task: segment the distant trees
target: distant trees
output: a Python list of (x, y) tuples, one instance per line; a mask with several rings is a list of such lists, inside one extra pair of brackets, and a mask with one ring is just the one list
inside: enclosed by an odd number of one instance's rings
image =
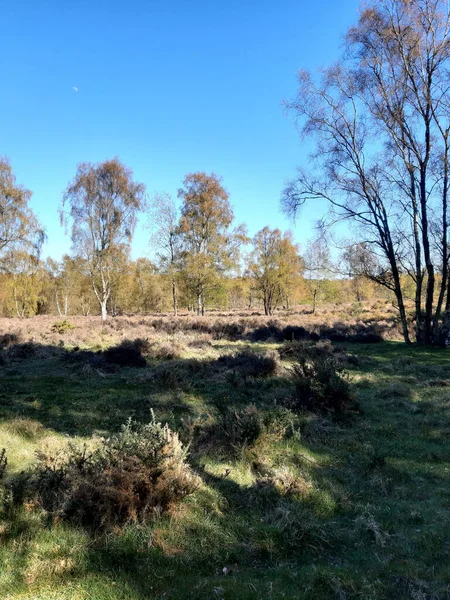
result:
[(53, 289), (55, 304), (59, 316), (66, 316), (69, 314), (71, 294), (74, 294), (74, 289), (79, 281), (80, 277), (80, 266), (76, 260), (65, 254), (59, 262), (48, 257), (46, 266), (53, 283)]
[(33, 193), (17, 183), (9, 159), (0, 156), (0, 262), (6, 253), (14, 251), (24, 251), (37, 254), (45, 238), (44, 232), (40, 226), (36, 217), (28, 204)]
[(282, 204), (286, 213), (295, 215), (304, 202), (324, 200), (329, 206), (328, 225), (346, 219), (358, 227), (357, 243), (365, 244), (376, 259), (366, 263), (369, 277), (395, 294), (405, 341), (409, 342), (408, 320), (405, 305), (404, 274), (414, 282), (414, 317), (417, 343), (450, 343), (450, 258), (448, 233), (449, 207), (450, 105), (448, 101), (448, 79), (450, 14), (445, 0), (375, 0), (365, 5), (358, 22), (347, 34), (345, 59), (324, 71), (319, 81), (307, 72), (299, 72), (299, 94), (288, 106), (300, 122), (303, 135), (316, 140), (315, 163), (317, 168), (312, 171), (299, 170), (298, 176), (284, 191)]
[(181, 258), (181, 230), (179, 222), (178, 213), (174, 200), (169, 194), (162, 193), (155, 196), (152, 200), (149, 225), (152, 233), (151, 240), (151, 244), (156, 250), (160, 268), (163, 272), (167, 273), (170, 278), (172, 295), (172, 302), (174, 315), (176, 316), (178, 311), (178, 286), (177, 281)]
[(9, 276), (9, 282), (11, 293), (9, 304), (12, 313), (21, 318), (34, 315), (39, 313), (42, 306), (46, 303), (47, 299), (44, 293), (44, 285), (46, 274), (38, 257), (23, 250), (17, 250), (9, 253), (4, 259), (4, 263), (5, 269)]
[(134, 182), (132, 171), (115, 158), (99, 164), (83, 163), (79, 165), (74, 179), (67, 188), (64, 195), (61, 214), (63, 222), (71, 224), (71, 236), (75, 254), (80, 256), (85, 260), (90, 273), (92, 288), (100, 306), (102, 319), (107, 319), (107, 307), (112, 288), (112, 274), (115, 262), (131, 241), (136, 222), (136, 215), (143, 207), (145, 199), (145, 185)]
[[(176, 315), (180, 309), (195, 310), (202, 316), (206, 308), (237, 310), (264, 310), (267, 315), (300, 302), (327, 301), (348, 295), (362, 297), (362, 270), (375, 269), (363, 246), (350, 245), (345, 259), (346, 275), (353, 273), (350, 281), (326, 280), (333, 275), (313, 267), (307, 250), (306, 257), (310, 269), (305, 271), (304, 263), (291, 233), (265, 227), (249, 240), (244, 225), (234, 227), (234, 215), (224, 183), (217, 175), (198, 172), (187, 175), (178, 194), (179, 206), (169, 194), (159, 193), (147, 203), (144, 185), (135, 182), (131, 171), (116, 158), (99, 164), (81, 163), (65, 192), (60, 212), (62, 223), (70, 227), (73, 252), (57, 261), (51, 258), (41, 261), (39, 252), (44, 236), (27, 204), (31, 193), (16, 184), (8, 161), (0, 158), (0, 197), (2, 212), (0, 259), (0, 314), (24, 317), (40, 314), (53, 314), (58, 316), (101, 314), (102, 318), (128, 313), (157, 313), (170, 310)], [(143, 207), (147, 211), (154, 257), (132, 260), (130, 246), (138, 213)], [(320, 293), (314, 293), (314, 286), (320, 286)], [(350, 286), (360, 278), (355, 288)]]
[(182, 202), (179, 229), (182, 239), (183, 275), (188, 288), (196, 299), (197, 313), (203, 316), (205, 308), (205, 295), (208, 290), (218, 285), (221, 276), (237, 266), (240, 246), (247, 240), (245, 227), (241, 225), (235, 229), (231, 229), (234, 218), (228, 195), (219, 178), (214, 174), (208, 175), (202, 172), (188, 174), (183, 181), (183, 188), (179, 189), (178, 196)]
[(272, 315), (276, 308), (283, 302), (289, 305), (290, 294), (297, 284), (302, 271), (302, 262), (298, 253), (298, 246), (293, 243), (292, 235), (289, 231), (284, 234), (278, 229), (271, 230), (269, 227), (265, 227), (256, 234), (253, 240), (254, 249), (250, 257), (249, 272), (254, 280), (254, 289), (263, 302), (264, 310), (266, 315)]
[(329, 249), (325, 240), (318, 238), (309, 243), (304, 254), (304, 259), (305, 277), (311, 297), (312, 305), (312, 314), (315, 314), (317, 302), (322, 300), (322, 295), (326, 289), (328, 281), (332, 276), (331, 267), (331, 258)]

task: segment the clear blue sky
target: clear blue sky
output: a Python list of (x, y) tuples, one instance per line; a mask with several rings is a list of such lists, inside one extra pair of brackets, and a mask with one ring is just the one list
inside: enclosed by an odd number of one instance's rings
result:
[[(146, 183), (149, 192), (164, 191), (175, 194), (185, 174), (194, 171), (214, 172), (223, 177), (238, 222), (246, 221), (251, 235), (266, 225), (287, 229), (291, 224), (279, 213), (279, 197), (284, 181), (294, 175), (296, 165), (305, 161), (307, 155), (291, 120), (284, 115), (280, 102), (295, 95), (297, 68), (315, 69), (338, 58), (344, 32), (357, 18), (359, 1), (261, 0), (157, 0), (39, 0), (2, 0), (2, 31), (0, 115), (1, 154), (8, 155), (19, 182), (33, 191), (32, 205), (49, 234), (44, 254), (58, 258), (70, 249), (70, 241), (60, 226), (57, 211), (63, 191), (81, 161), (97, 162), (116, 155), (134, 170), (136, 180)], [(296, 240), (302, 244), (311, 235), (313, 223), (320, 215), (320, 209), (309, 208), (294, 228)], [(139, 226), (133, 244), (133, 257), (148, 254), (146, 233)]]

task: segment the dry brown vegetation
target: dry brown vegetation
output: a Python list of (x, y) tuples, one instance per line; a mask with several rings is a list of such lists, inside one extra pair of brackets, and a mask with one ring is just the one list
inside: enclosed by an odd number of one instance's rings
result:
[(48, 345), (75, 347), (103, 348), (138, 338), (148, 341), (148, 354), (156, 358), (175, 358), (182, 353), (186, 346), (201, 351), (212, 340), (228, 340), (275, 341), (322, 338), (337, 341), (377, 342), (381, 339), (399, 339), (401, 335), (398, 325), (397, 310), (388, 302), (377, 301), (376, 303), (328, 305), (320, 307), (313, 316), (307, 306), (287, 311), (279, 311), (272, 317), (265, 317), (261, 313), (248, 311), (210, 313), (204, 317), (194, 316), (190, 313), (179, 314), (176, 318), (171, 313), (145, 316), (117, 316), (103, 323), (98, 316), (75, 316), (66, 318), (68, 324), (65, 328), (57, 318), (50, 316), (37, 316), (29, 319), (9, 318), (0, 318), (0, 346), (7, 347), (19, 343), (31, 342)]

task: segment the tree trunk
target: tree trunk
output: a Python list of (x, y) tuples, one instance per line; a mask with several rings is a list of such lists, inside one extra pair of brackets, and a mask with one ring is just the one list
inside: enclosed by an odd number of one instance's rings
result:
[(59, 316), (62, 316), (62, 313), (59, 302), (58, 292), (56, 290), (55, 295), (55, 300), (58, 313)]
[(101, 314), (102, 322), (106, 321), (108, 316), (107, 309), (107, 304), (111, 294), (111, 288), (108, 280), (105, 278), (103, 272), (101, 275), (102, 285), (101, 295), (97, 289), (94, 278), (92, 280), (92, 284), (93, 290), (101, 308)]
[(264, 296), (263, 303), (264, 301), (264, 308), (265, 314), (266, 316), (270, 316), (272, 314), (272, 310), (270, 294), (269, 292), (265, 291)]
[(107, 300), (103, 300), (102, 298), (101, 305), (101, 314), (102, 322), (105, 322), (107, 319)]
[(446, 310), (443, 316), (442, 323), (440, 330), (440, 334), (439, 341), (440, 345), (446, 348), (450, 348), (450, 310)]
[(395, 294), (400, 316), (402, 331), (405, 343), (410, 344), (409, 332), (408, 327), (406, 311), (404, 303), (403, 298), (399, 273), (395, 262), (395, 265), (393, 269), (393, 276), (395, 288), (394, 292)]
[(174, 316), (177, 316), (178, 311), (177, 294), (176, 284), (174, 279), (172, 279), (172, 292), (173, 304)]

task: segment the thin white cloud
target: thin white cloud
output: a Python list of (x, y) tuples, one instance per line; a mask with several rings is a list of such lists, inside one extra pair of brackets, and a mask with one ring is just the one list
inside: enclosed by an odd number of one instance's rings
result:
[(72, 89), (74, 92), (78, 92), (79, 90), (79, 88), (75, 86), (73, 86)]

